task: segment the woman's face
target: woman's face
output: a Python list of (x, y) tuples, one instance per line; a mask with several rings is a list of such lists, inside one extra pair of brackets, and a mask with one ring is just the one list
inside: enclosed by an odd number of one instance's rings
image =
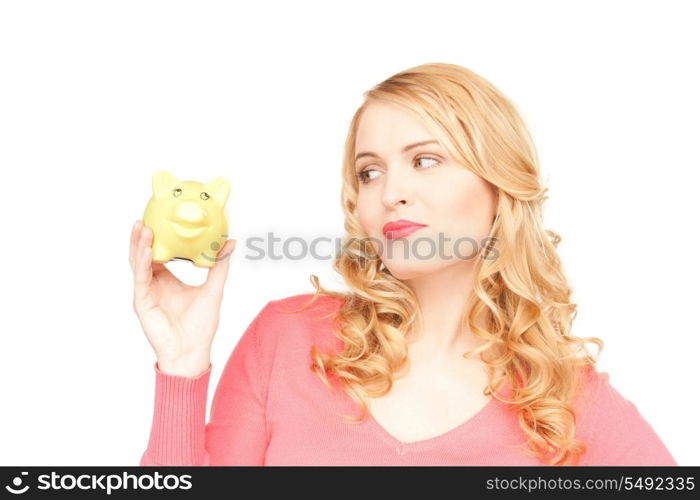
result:
[[(484, 245), (497, 210), (497, 195), (488, 183), (465, 167), (457, 163), (429, 132), (418, 116), (408, 109), (391, 103), (371, 102), (362, 114), (359, 122), (355, 146), (356, 155), (355, 172), (360, 176), (358, 180), (359, 190), (355, 213), (386, 268), (395, 277), (402, 280), (410, 279), (451, 266), (475, 261), (478, 252)], [(409, 234), (396, 230), (385, 233), (383, 229), (386, 224), (400, 219), (426, 225)], [(436, 142), (410, 147), (426, 141)]]

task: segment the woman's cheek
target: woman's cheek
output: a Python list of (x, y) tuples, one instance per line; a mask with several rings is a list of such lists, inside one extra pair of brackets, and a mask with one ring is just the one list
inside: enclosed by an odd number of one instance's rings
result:
[(468, 258), (474, 251), (474, 246), (471, 228), (468, 220), (464, 219), (455, 220), (453, 219), (451, 224), (443, 229), (440, 237), (436, 234), (436, 240), (442, 247), (442, 254), (446, 260), (454, 260), (459, 258), (463, 259)]
[(366, 235), (371, 236), (374, 234), (374, 228), (373, 217), (365, 211), (359, 211), (358, 214), (358, 219), (363, 230)]

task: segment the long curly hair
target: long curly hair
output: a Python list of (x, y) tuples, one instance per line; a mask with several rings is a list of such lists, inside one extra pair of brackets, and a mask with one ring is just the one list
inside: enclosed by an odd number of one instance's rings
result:
[[(485, 342), (464, 354), (465, 358), (477, 354), (487, 369), (489, 383), (483, 393), (513, 406), (526, 439), (522, 450), (549, 465), (576, 465), (588, 447), (575, 437), (576, 414), (572, 403), (580, 385), (582, 367), (594, 367), (605, 343), (597, 337), (576, 337), (569, 334), (577, 310), (556, 248), (562, 238), (555, 232), (542, 227), (542, 207), (547, 189), (541, 185), (538, 160), (533, 141), (515, 105), (486, 79), (461, 66), (443, 63), (429, 63), (401, 71), (365, 92), (363, 104), (353, 114), (343, 154), (341, 202), (345, 218), (342, 248), (332, 263), (350, 289), (347, 293), (324, 289), (314, 274), (310, 279), (316, 290), (308, 306), (321, 294), (343, 299), (333, 322), (333, 335), (343, 343), (340, 351), (325, 353), (311, 346), (311, 369), (329, 389), (342, 389), (360, 406), (360, 416), (344, 416), (355, 424), (368, 415), (368, 397), (379, 397), (391, 391), (394, 375), (407, 367), (408, 330), (422, 328), (420, 305), (411, 289), (388, 272), (374, 248), (360, 243), (368, 238), (354, 213), (359, 185), (354, 172), (355, 140), (359, 119), (367, 105), (373, 101), (400, 104), (418, 114), (457, 161), (488, 182), (498, 193), (497, 213), (489, 236), (496, 245), (488, 245), (479, 253), (476, 282), (461, 322)], [(512, 388), (512, 398), (500, 398), (499, 391), (506, 379)], [(586, 341), (598, 345), (596, 358), (587, 351)]]

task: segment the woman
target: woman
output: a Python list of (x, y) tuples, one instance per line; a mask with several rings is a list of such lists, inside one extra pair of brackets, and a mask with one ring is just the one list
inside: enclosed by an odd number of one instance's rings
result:
[(151, 263), (152, 231), (138, 220), (132, 233), (131, 261), (135, 279), (134, 308), (156, 355), (156, 402), (149, 443), (140, 465), (677, 465), (674, 459), (635, 406), (609, 384), (608, 374), (594, 371), (595, 360), (584, 347), (588, 340), (603, 348), (601, 339), (569, 335), (576, 308), (556, 251), (559, 235), (542, 227), (542, 206), (547, 189), (541, 186), (535, 147), (515, 106), (486, 80), (461, 66), (435, 63), (418, 66), (394, 75), (365, 93), (365, 101), (353, 117), (344, 150), (342, 198), (347, 235), (333, 265), (351, 290), (346, 294), (326, 290), (312, 277), (316, 292), (269, 301), (244, 333), (227, 362), (213, 400), (209, 423), (205, 423), (211, 348), (234, 240), (227, 241), (202, 287), (184, 286), (161, 264)]

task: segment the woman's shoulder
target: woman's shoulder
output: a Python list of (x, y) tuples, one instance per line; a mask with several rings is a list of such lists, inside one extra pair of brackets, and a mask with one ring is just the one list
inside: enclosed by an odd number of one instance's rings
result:
[(579, 368), (578, 385), (574, 402), (578, 421), (590, 427), (594, 427), (601, 414), (608, 413), (617, 409), (629, 409), (630, 406), (635, 407), (632, 403), (622, 396), (610, 382), (610, 374), (606, 371), (601, 371), (592, 365), (586, 365)]
[(637, 405), (620, 392), (611, 381), (609, 372), (596, 370), (594, 366), (586, 366), (581, 369), (579, 392), (575, 401), (577, 432), (589, 446), (589, 452), (587, 458), (589, 465), (675, 465), (675, 461), (656, 432), (642, 414)]
[(307, 345), (313, 342), (325, 343), (329, 341), (333, 342), (334, 337), (331, 332), (334, 320), (344, 300), (343, 295), (333, 296), (320, 294), (314, 298), (315, 293), (304, 293), (269, 300), (258, 314), (255, 320), (259, 329), (263, 331), (261, 335), (262, 342), (273, 343), (285, 343), (288, 347), (292, 344), (302, 344)]
[(288, 296), (281, 298), (270, 300), (266, 306), (269, 313), (280, 314), (299, 314), (303, 317), (307, 317), (330, 312), (335, 312), (345, 300), (345, 296), (338, 292), (338, 295), (333, 296), (324, 294), (305, 293)]
[(592, 403), (605, 385), (609, 384), (609, 373), (606, 371), (600, 371), (594, 366), (588, 364), (577, 368), (578, 372), (578, 384), (576, 401), (582, 408)]
[(270, 300), (261, 311), (261, 315), (268, 321), (282, 322), (289, 326), (307, 327), (312, 325), (321, 323), (325, 324), (335, 316), (344, 301), (344, 297), (321, 294), (316, 296), (312, 293), (303, 293)]

